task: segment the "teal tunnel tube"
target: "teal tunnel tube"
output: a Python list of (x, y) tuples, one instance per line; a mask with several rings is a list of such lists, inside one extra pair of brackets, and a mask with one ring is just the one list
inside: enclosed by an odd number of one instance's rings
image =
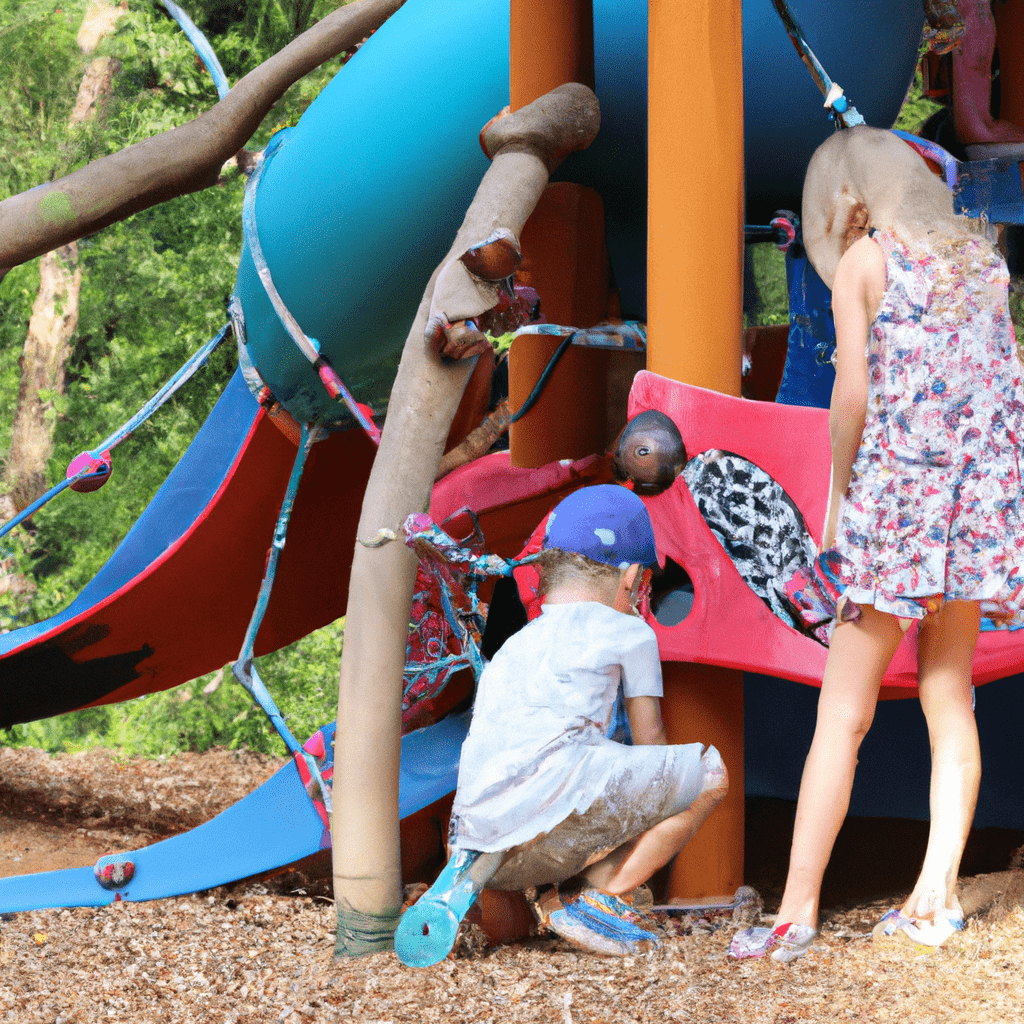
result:
[[(478, 142), (479, 129), (508, 103), (508, 0), (410, 0), (363, 46), (307, 110), (267, 162), (256, 194), (255, 211), (260, 243), (278, 291), (306, 334), (320, 341), (321, 351), (352, 391), (378, 413), (384, 411), (404, 341), (430, 275), (445, 255), (489, 163)], [(343, 421), (347, 410), (328, 396), (314, 371), (284, 330), (272, 308), (246, 249), (242, 256), (235, 291), (244, 311), (248, 354), (266, 385), (298, 421)]]

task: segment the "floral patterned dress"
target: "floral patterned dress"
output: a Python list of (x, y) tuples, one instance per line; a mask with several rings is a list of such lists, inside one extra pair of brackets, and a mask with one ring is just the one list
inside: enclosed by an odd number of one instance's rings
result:
[(982, 242), (967, 240), (939, 253), (922, 246), (910, 247), (891, 232), (871, 233), (885, 254), (888, 285), (868, 338), (869, 394), (865, 427), (848, 490), (840, 508), (835, 544), (785, 588), (809, 626), (821, 621), (824, 604), (838, 609), (841, 619), (858, 617), (857, 605), (869, 605), (902, 618), (919, 619), (952, 599), (979, 600), (984, 614), (1002, 623), (1024, 621), (1024, 512), (1020, 460), (1024, 428), (1024, 391), (1021, 366), (1008, 309), (1008, 271), (1002, 259)]

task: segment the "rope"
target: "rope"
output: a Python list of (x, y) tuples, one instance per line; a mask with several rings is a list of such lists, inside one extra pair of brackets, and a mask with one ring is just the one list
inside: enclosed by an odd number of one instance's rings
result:
[(255, 168), (247, 179), (243, 202), (243, 231), (254, 266), (278, 318), (298, 349), (311, 364), (332, 399), (341, 398), (360, 426), (375, 444), (380, 444), (380, 432), (374, 423), (369, 409), (358, 402), (325, 357), (321, 355), (319, 341), (306, 335), (277, 290), (260, 243), (255, 214), (255, 201), (258, 185), (267, 162), (284, 139), (283, 133), (278, 133), (270, 142), (263, 153), (257, 155)]
[(830, 78), (807, 43), (805, 35), (785, 0), (771, 0), (781, 18), (785, 28), (802, 61), (808, 69), (813, 79), (825, 97), (825, 106), (829, 109), (839, 128), (846, 128), (865, 123), (864, 119), (845, 96), (841, 87)]
[(324, 780), (314, 757), (299, 744), (285, 723), (284, 718), (255, 668), (253, 653), (255, 640), (269, 603), (281, 552), (285, 545), (290, 517), (308, 454), (312, 446), (321, 436), (321, 427), (311, 429), (307, 423), (301, 427), (301, 438), (275, 528), (270, 554), (253, 613), (248, 626), (238, 658), (231, 666), (233, 675), (257, 702), (284, 741), (291, 754), (303, 758), (312, 777), (316, 780), (329, 815), (332, 807), (330, 789)]
[(160, 0), (163, 5), (181, 28), (193, 46), (209, 72), (215, 84), (219, 99), (223, 99), (228, 93), (230, 89), (226, 76), (213, 49), (204, 35), (181, 8), (171, 0)]
[[(646, 343), (644, 329), (639, 322), (627, 321), (622, 323), (595, 326), (591, 328), (573, 330), (565, 336), (551, 357), (523, 405), (509, 417), (509, 424), (517, 422), (530, 411), (542, 394), (561, 359), (571, 344), (575, 343), (597, 347), (605, 347), (635, 350), (643, 350)], [(563, 328), (550, 329), (550, 325), (531, 325), (516, 332), (516, 337), (526, 334), (559, 334)]]
[(480, 581), (486, 577), (509, 576), (517, 566), (535, 561), (536, 554), (517, 561), (481, 551), (483, 538), (474, 519), (474, 535), (469, 541), (456, 541), (425, 513), (415, 513), (408, 516), (403, 527), (406, 545), (414, 549), (420, 561), (404, 675), (403, 702), (403, 720), (414, 711), (419, 702), (436, 697), (444, 688), (455, 670), (468, 666), (477, 680), (484, 667), (481, 645), (486, 607), (480, 600), (477, 592)]
[[(99, 460), (103, 455), (126, 439), (159, 408), (164, 404), (207, 362), (210, 355), (232, 327), (227, 323), (215, 337), (195, 353), (189, 359), (137, 413), (88, 453), (91, 461)], [(81, 480), (104, 475), (88, 463), (74, 475), (66, 478), (52, 488), (0, 528), (0, 538), (5, 535), (62, 491)]]

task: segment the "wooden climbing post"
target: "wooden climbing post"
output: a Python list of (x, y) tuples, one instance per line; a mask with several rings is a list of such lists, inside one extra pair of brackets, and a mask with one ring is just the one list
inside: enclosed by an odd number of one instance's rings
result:
[[(740, 394), (742, 325), (743, 119), (741, 0), (649, 1), (648, 369), (670, 378), (733, 395)], [(691, 897), (730, 894), (742, 883), (744, 831), (743, 678), (739, 671), (665, 662), (665, 720), (670, 742), (700, 741), (717, 745), (730, 773), (730, 794), (672, 868), (669, 895)]]
[(472, 275), (460, 258), (500, 228), (518, 236), (555, 169), (569, 153), (589, 145), (599, 129), (599, 110), (592, 91), (569, 83), (506, 118), (495, 121), (483, 132), (482, 143), (492, 159), (447, 256), (430, 279), (404, 347), (379, 447), (364, 495), (350, 578), (345, 637), (341, 663), (333, 790), (336, 795), (332, 824), (338, 955), (355, 956), (391, 947), (402, 901), (399, 847), (399, 762), (403, 672), (417, 556), (403, 542), (402, 527), (408, 514), (426, 509), (448, 433), (472, 367), (472, 357), (454, 363), (441, 361), (436, 350), (437, 338), (427, 325), (445, 322), (453, 328), (490, 310), (497, 302), (496, 286)]

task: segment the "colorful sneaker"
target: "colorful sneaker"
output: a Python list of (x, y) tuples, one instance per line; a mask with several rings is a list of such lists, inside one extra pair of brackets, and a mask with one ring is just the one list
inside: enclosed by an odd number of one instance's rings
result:
[(964, 921), (958, 912), (947, 909), (938, 910), (931, 921), (912, 918), (904, 915), (901, 909), (892, 908), (885, 914), (872, 931), (873, 940), (895, 939), (936, 948), (941, 945), (954, 934), (964, 929)]
[(773, 960), (782, 963), (789, 963), (805, 954), (808, 950), (817, 934), (816, 930), (809, 926), (786, 923), (771, 929), (763, 927), (748, 928), (735, 933), (727, 955), (734, 959), (757, 958), (770, 953)]
[(589, 920), (569, 910), (578, 902), (578, 896), (562, 897), (555, 887), (543, 894), (534, 905), (540, 926), (584, 951), (610, 956), (626, 956), (652, 948), (649, 935), (640, 940), (626, 927), (618, 927), (615, 922)]
[(634, 900), (614, 895), (594, 887), (585, 887), (573, 898), (563, 900), (566, 910), (593, 930), (615, 937), (634, 947), (631, 951), (640, 952), (656, 948), (660, 945), (661, 930), (652, 918), (646, 914)]

